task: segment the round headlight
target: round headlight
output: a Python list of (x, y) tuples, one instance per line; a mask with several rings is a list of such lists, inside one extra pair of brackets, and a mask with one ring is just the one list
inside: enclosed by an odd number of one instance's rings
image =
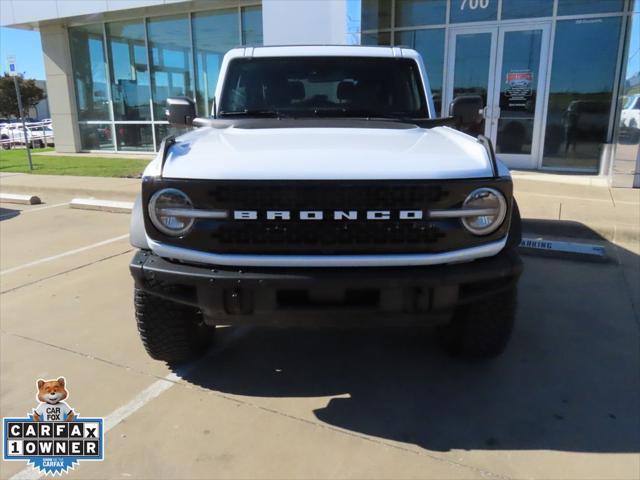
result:
[(491, 188), (480, 188), (473, 191), (464, 201), (463, 206), (464, 210), (478, 211), (478, 215), (464, 216), (461, 221), (467, 230), (476, 235), (486, 235), (495, 231), (501, 225), (505, 218), (507, 210), (507, 205), (504, 196), (496, 190)]
[(150, 218), (154, 226), (161, 232), (167, 235), (174, 236), (181, 236), (185, 234), (190, 230), (194, 223), (194, 218), (184, 214), (193, 208), (193, 204), (187, 195), (179, 190), (171, 188), (167, 188), (154, 193), (151, 198), (148, 207)]

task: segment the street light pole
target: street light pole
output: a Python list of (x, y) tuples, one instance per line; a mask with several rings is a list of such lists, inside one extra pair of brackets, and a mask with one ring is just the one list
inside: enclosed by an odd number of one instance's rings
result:
[(22, 122), (25, 145), (27, 152), (29, 167), (32, 172), (33, 169), (32, 160), (27, 131), (26, 126), (21, 98), (19, 85), (18, 83), (17, 76), (13, 77), (16, 92), (19, 111), (20, 117)]

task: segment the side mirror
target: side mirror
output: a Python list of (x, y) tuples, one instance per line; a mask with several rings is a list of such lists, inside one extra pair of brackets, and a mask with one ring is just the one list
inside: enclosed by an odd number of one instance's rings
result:
[(195, 102), (191, 99), (187, 97), (169, 97), (167, 100), (167, 106), (166, 113), (169, 124), (175, 127), (187, 127), (191, 126), (196, 115)]
[(449, 115), (455, 118), (457, 128), (463, 131), (475, 131), (482, 121), (483, 117), (483, 112), (484, 102), (481, 96), (477, 95), (468, 95), (464, 96), (458, 96), (449, 104)]

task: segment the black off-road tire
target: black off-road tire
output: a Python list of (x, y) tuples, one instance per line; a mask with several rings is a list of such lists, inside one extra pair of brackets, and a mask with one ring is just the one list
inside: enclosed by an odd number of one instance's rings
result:
[(439, 339), (442, 346), (451, 354), (455, 356), (471, 358), (493, 358), (504, 352), (512, 333), (516, 314), (517, 300), (517, 288), (514, 286), (489, 297), (458, 307), (450, 323), (442, 327), (439, 333)]
[(195, 308), (184, 305), (151, 295), (140, 289), (134, 287), (134, 299), (135, 313), (139, 335), (146, 350), (152, 358), (170, 363), (179, 363), (199, 357), (212, 344), (215, 328), (204, 324), (201, 313)]

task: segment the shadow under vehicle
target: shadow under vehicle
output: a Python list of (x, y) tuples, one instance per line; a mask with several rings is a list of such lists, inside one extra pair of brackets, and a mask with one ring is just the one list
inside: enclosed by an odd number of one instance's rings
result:
[[(434, 347), (434, 336), (423, 330), (399, 329), (248, 329), (216, 355), (215, 369), (205, 360), (183, 377), (187, 382), (226, 395), (256, 397), (251, 402), (259, 405), (269, 397), (269, 410), (277, 409), (273, 400), (289, 397), (334, 397), (305, 414), (297, 410), (296, 415), (351, 432), (415, 445), (431, 451), (468, 450), (545, 450), (608, 453), (640, 453), (640, 399), (638, 331), (638, 315), (629, 299), (629, 286), (624, 277), (638, 266), (638, 256), (591, 233), (604, 245), (612, 259), (608, 264), (597, 264), (553, 258), (524, 256), (526, 267), (522, 277), (517, 320), (512, 342), (504, 355), (487, 363), (473, 363), (463, 360), (453, 361)], [(233, 328), (220, 328), (220, 336), (239, 333)], [(587, 228), (578, 224), (569, 227)]]

